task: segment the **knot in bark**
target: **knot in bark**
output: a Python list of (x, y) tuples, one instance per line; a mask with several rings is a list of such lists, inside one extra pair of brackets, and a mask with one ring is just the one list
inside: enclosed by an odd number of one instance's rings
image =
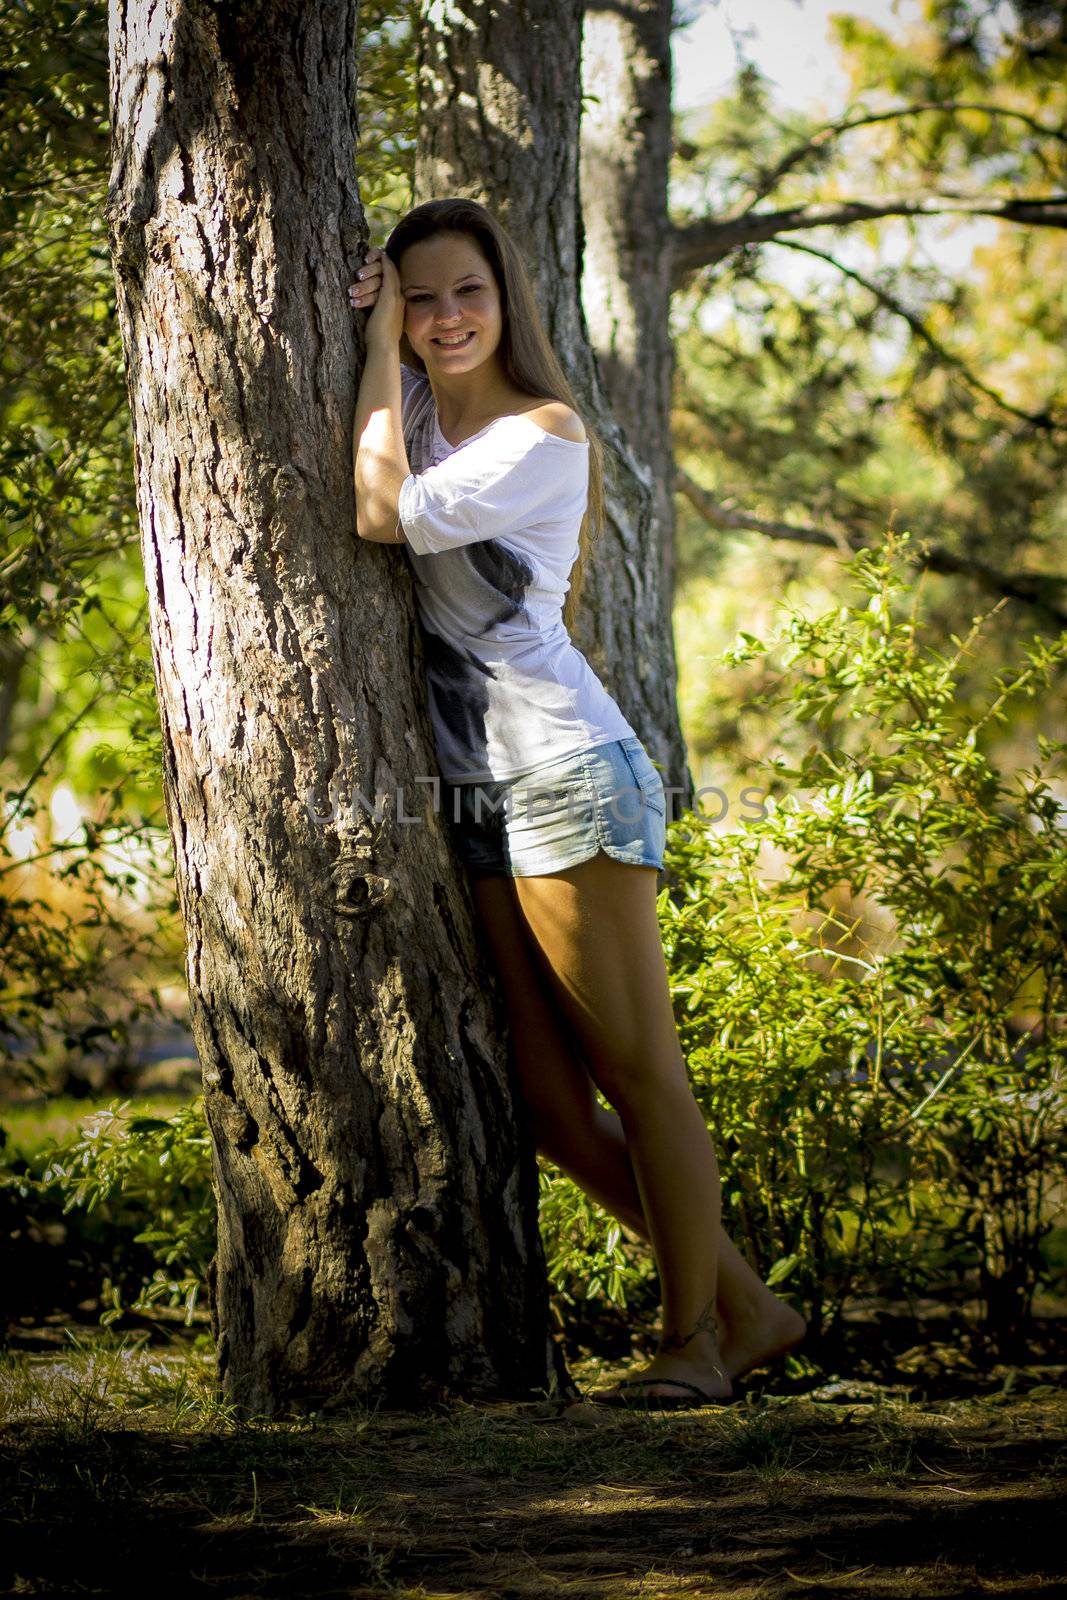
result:
[(306, 485), (300, 470), (292, 463), (285, 463), (277, 468), (273, 475), (272, 487), (275, 504), (278, 509), (289, 511), (302, 503), (306, 496)]
[(359, 918), (377, 912), (392, 899), (394, 888), (393, 881), (373, 870), (374, 862), (364, 853), (349, 853), (338, 857), (331, 867), (332, 906), (336, 915), (352, 918)]

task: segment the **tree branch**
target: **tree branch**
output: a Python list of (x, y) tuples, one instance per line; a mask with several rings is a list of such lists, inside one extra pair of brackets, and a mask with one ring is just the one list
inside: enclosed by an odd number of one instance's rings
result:
[(870, 201), (855, 199), (792, 207), (770, 212), (748, 212), (728, 219), (703, 218), (673, 230), (670, 242), (673, 286), (678, 289), (697, 268), (717, 262), (741, 245), (772, 241), (781, 233), (830, 226), (842, 226), (885, 217), (955, 215), (983, 216), (1030, 226), (1067, 228), (1067, 195), (1017, 197), (995, 201), (946, 195), (889, 197)]
[(856, 128), (873, 125), (922, 113), (972, 111), (1021, 121), (1040, 135), (1067, 143), (1067, 131), (1058, 126), (1048, 126), (1027, 113), (1011, 108), (984, 103), (953, 101), (926, 101), (843, 119), (836, 123), (825, 125), (809, 138), (797, 144), (776, 165), (753, 184), (746, 211), (772, 191), (780, 179), (802, 162), (807, 155), (820, 151), (827, 143)]
[[(970, 556), (958, 556), (943, 547), (926, 544), (922, 552), (916, 551), (908, 557), (915, 565), (932, 571), (971, 578), (981, 587), (999, 598), (1005, 596), (1032, 606), (1044, 614), (1058, 630), (1067, 627), (1067, 612), (1055, 602), (1049, 591), (1062, 591), (1067, 585), (1067, 579), (1045, 574), (1005, 574)], [(678, 467), (675, 473), (675, 488), (712, 527), (753, 531), (773, 539), (833, 549), (847, 555), (863, 548), (872, 548), (867, 541), (840, 531), (829, 531), (811, 526), (770, 521), (734, 510), (718, 500)]]
[(916, 336), (926, 343), (944, 363), (954, 369), (974, 391), (993, 401), (1002, 410), (1034, 426), (1050, 432), (1067, 430), (1067, 423), (1059, 421), (1048, 409), (1034, 414), (1014, 405), (972, 373), (961, 360), (943, 345), (920, 318), (881, 285), (854, 269), (846, 266), (828, 253), (796, 241), (774, 240), (778, 247), (806, 253), (831, 265), (844, 276), (859, 284), (890, 312), (904, 320)]

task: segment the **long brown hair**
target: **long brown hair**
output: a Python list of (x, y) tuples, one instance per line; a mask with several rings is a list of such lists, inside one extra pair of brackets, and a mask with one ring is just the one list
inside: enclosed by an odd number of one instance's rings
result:
[[(528, 271), (511, 237), (497, 220), (482, 204), (467, 198), (441, 198), (420, 204), (407, 213), (392, 230), (383, 248), (399, 271), (400, 259), (408, 247), (439, 232), (471, 235), (491, 266), (501, 299), (502, 329), (498, 352), (507, 380), (518, 390), (538, 399), (547, 396), (564, 403), (581, 416), (576, 400), (544, 328)], [(563, 622), (569, 631), (576, 616), (585, 569), (592, 542), (602, 534), (604, 523), (603, 454), (600, 439), (583, 415), (582, 419), (589, 442), (589, 489), (587, 509), (580, 528), (578, 554), (570, 575), (570, 586), (563, 609)], [(399, 345), (403, 363), (425, 372), (425, 366), (403, 334)]]

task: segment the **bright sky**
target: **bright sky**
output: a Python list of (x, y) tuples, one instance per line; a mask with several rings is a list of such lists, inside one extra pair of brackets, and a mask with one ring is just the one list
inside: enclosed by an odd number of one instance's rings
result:
[(680, 111), (709, 103), (727, 90), (739, 64), (738, 48), (775, 84), (780, 100), (791, 107), (811, 107), (813, 101), (834, 105), (842, 100), (847, 82), (838, 65), (837, 52), (829, 37), (829, 18), (836, 13), (863, 17), (895, 35), (905, 30), (922, 12), (917, 0), (795, 0), (708, 0), (695, 22), (673, 33), (674, 106)]

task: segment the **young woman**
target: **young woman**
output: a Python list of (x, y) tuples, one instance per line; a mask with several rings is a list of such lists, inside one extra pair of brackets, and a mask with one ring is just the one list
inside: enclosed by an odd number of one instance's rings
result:
[(507, 1004), (514, 1061), (539, 1148), (609, 1211), (652, 1244), (662, 1289), (662, 1331), (655, 1357), (639, 1375), (591, 1395), (600, 1404), (625, 1404), (633, 1396), (660, 1410), (727, 1399), (734, 1377), (792, 1348), (804, 1333), (804, 1320), (765, 1286), (721, 1230), (719, 1174), (709, 1134), (690, 1087), (675, 1027), (655, 904), (666, 826), (663, 783), (636, 735), (568, 635), (593, 526), (603, 518), (600, 445), (582, 419), (540, 320), (528, 275), (513, 242), (491, 213), (473, 201), (444, 198), (418, 206), (401, 220), (382, 249), (372, 248), (349, 293), (354, 307), (370, 312), (354, 429), (358, 534), (363, 538), (405, 546), (414, 574), (444, 805)]

